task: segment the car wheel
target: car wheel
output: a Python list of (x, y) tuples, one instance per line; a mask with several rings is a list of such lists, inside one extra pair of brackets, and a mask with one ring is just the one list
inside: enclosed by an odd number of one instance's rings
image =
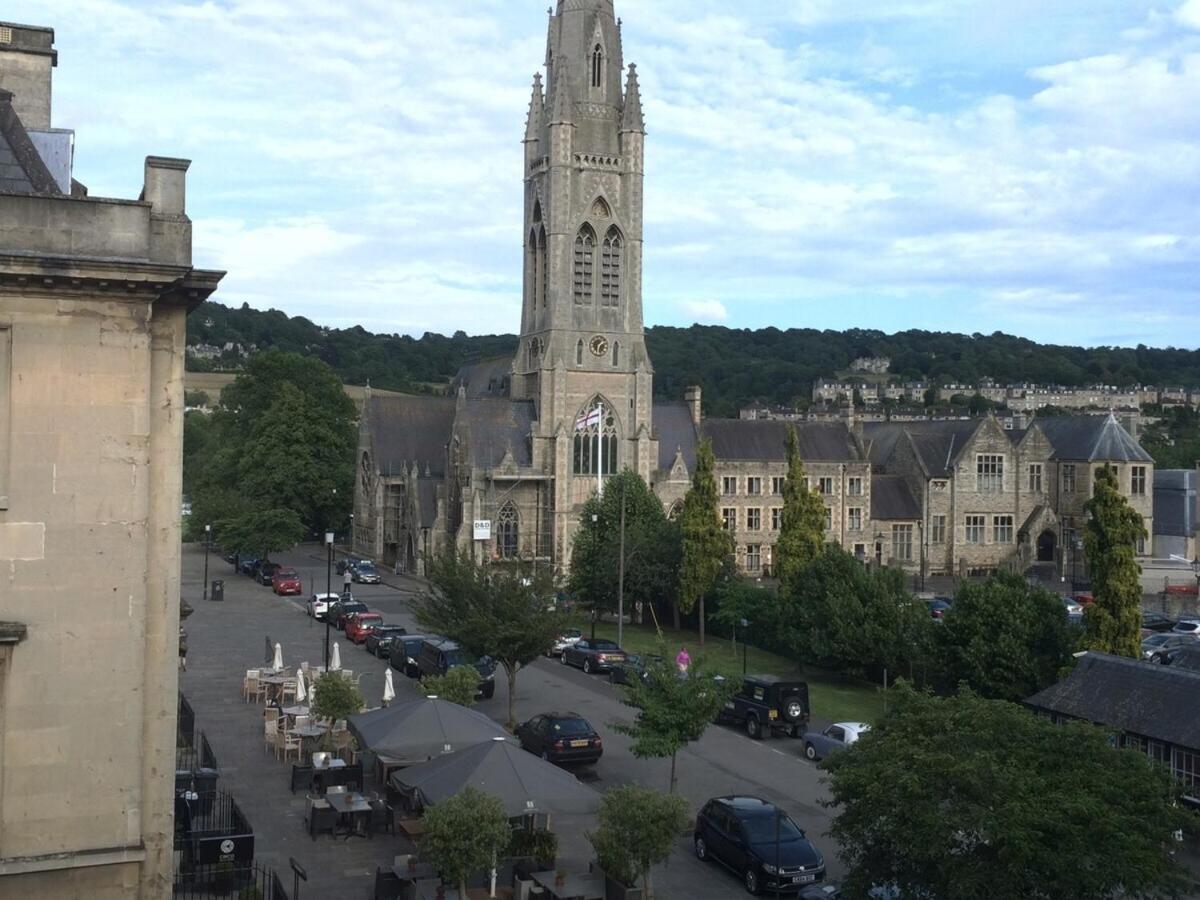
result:
[(747, 734), (751, 739), (758, 740), (762, 738), (762, 732), (760, 723), (756, 716), (749, 716), (746, 721), (746, 730)]
[(592, 668), (590, 659), (585, 658), (582, 668), (583, 672), (590, 675), (592, 671)]
[(744, 877), (744, 882), (747, 892), (753, 895), (759, 894), (759, 887), (757, 874), (755, 870), (751, 868), (746, 870)]
[(564, 651), (559, 658), (560, 663), (565, 666), (569, 664), (567, 655)]
[(806, 743), (804, 752), (807, 759), (814, 762), (817, 758), (817, 753), (814, 746), (810, 743)]
[(703, 837), (697, 835), (694, 840), (694, 850), (696, 858), (705, 863), (708, 859), (707, 847)]

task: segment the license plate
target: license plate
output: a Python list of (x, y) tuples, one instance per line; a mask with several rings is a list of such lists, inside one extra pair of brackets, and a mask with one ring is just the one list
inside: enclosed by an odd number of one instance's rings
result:
[(814, 881), (816, 877), (815, 874), (808, 874), (804, 875), (792, 876), (792, 883), (797, 884), (809, 883)]
[(586, 740), (577, 740), (569, 742), (572, 748), (586, 748), (590, 743)]
[(773, 720), (778, 718), (778, 714), (777, 710), (769, 710), (769, 719)]

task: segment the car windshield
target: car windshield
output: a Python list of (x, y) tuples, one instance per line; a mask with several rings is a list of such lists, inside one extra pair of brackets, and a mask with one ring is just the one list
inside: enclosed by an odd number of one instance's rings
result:
[(590, 734), (592, 730), (588, 722), (580, 718), (565, 718), (553, 720), (553, 729), (556, 734), (570, 735), (583, 734)]
[(460, 666), (470, 664), (463, 649), (455, 649), (449, 650), (445, 653), (447, 665), (451, 667), (456, 666)]
[(1149, 647), (1158, 646), (1164, 643), (1170, 639), (1168, 635), (1153, 635), (1143, 639), (1142, 644), (1143, 647)]
[(604, 640), (596, 640), (591, 642), (594, 649), (601, 651), (617, 651), (620, 649), (618, 644), (612, 641)]
[(804, 839), (804, 833), (786, 815), (778, 816), (771, 814), (759, 814), (742, 819), (748, 842), (752, 844), (774, 843), (776, 839), (776, 830), (778, 822), (779, 841), (784, 842), (790, 842)]
[(357, 601), (350, 601), (346, 602), (342, 602), (339, 606), (340, 612), (349, 613), (365, 611), (367, 608), (365, 604)]
[(283, 578), (292, 578), (297, 577), (296, 571), (292, 570), (280, 570), (276, 572), (276, 576)]
[(369, 563), (358, 563), (357, 569), (361, 572), (374, 572), (374, 566)]

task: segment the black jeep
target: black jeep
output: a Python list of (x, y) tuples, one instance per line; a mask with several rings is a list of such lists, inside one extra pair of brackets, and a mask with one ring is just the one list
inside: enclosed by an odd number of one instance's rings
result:
[(810, 715), (808, 688), (806, 682), (785, 679), (777, 676), (762, 675), (745, 677), (740, 691), (734, 695), (717, 716), (717, 722), (729, 722), (744, 726), (747, 733), (752, 739), (762, 739), (765, 731), (780, 732), (797, 739), (804, 734)]

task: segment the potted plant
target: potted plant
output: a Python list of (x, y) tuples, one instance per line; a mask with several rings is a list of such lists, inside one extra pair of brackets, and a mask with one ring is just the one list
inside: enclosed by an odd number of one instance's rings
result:
[(648, 900), (652, 895), (650, 876), (651, 868), (667, 859), (679, 835), (687, 826), (687, 806), (683, 798), (635, 785), (627, 785), (607, 791), (602, 801), (599, 817), (600, 827), (588, 837), (596, 852), (598, 865), (605, 875), (606, 900)]
[(311, 707), (314, 716), (328, 720), (329, 724), (326, 735), (322, 739), (323, 750), (334, 751), (333, 727), (336, 721), (344, 719), (359, 712), (363, 705), (363, 697), (357, 686), (337, 672), (321, 674), (314, 683)]

